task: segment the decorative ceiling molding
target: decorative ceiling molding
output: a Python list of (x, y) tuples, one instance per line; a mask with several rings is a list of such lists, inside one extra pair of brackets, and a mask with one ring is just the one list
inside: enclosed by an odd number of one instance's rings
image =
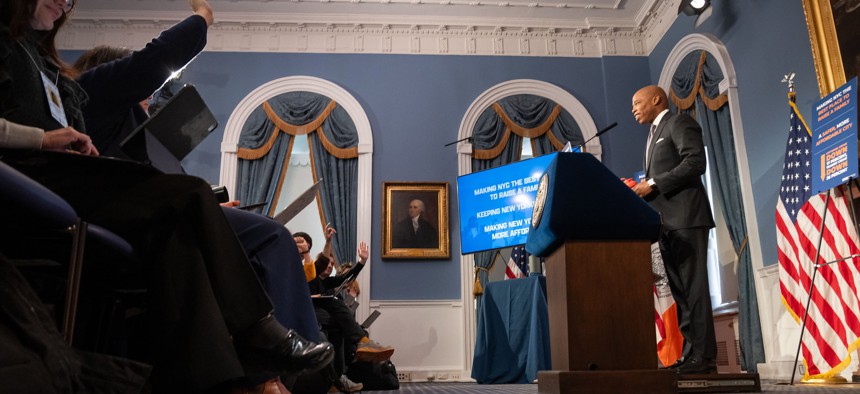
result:
[[(585, 57), (648, 55), (676, 17), (677, 0), (646, 0), (633, 18), (591, 17), (567, 20), (559, 18), (481, 18), (432, 16), (317, 14), (303, 14), (218, 11), (215, 24), (210, 28), (207, 51), (234, 52), (341, 53), (472, 55)], [(77, 10), (59, 38), (60, 49), (87, 49), (97, 45), (108, 45), (140, 48), (160, 32), (185, 17), (189, 13), (176, 11), (90, 10)], [(579, 8), (590, 10), (589, 4), (563, 3), (565, 8)], [(532, 3), (511, 1), (502, 7), (521, 7)], [(547, 8), (556, 3), (534, 3), (536, 7)], [(607, 8), (619, 7), (620, 1), (614, 0)], [(367, 0), (349, 0), (350, 3), (367, 3)], [(402, 3), (416, 4), (410, 0)], [(382, 4), (375, 0), (374, 5)]]

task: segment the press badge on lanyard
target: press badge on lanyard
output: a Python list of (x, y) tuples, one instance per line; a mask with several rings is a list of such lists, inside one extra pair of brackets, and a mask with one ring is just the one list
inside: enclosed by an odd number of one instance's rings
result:
[(44, 72), (40, 71), (40, 73), (51, 113), (54, 119), (64, 127), (68, 127), (68, 123), (59, 91), (58, 86), (46, 76)]

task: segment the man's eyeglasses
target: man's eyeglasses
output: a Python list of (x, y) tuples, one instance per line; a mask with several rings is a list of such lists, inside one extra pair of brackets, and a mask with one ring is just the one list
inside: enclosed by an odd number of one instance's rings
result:
[(74, 7), (76, 3), (76, 0), (66, 0), (65, 3), (63, 10), (64, 13), (69, 13)]

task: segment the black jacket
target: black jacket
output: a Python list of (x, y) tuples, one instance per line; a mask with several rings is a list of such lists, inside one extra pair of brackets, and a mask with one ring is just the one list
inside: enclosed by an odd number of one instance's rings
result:
[(701, 128), (695, 120), (684, 114), (675, 114), (668, 112), (660, 121), (648, 149), (649, 158), (645, 170), (646, 178), (653, 178), (658, 190), (645, 198), (651, 206), (661, 213), (664, 230), (674, 230), (688, 228), (713, 228), (714, 223), (707, 194), (701, 180), (706, 168), (706, 157)]

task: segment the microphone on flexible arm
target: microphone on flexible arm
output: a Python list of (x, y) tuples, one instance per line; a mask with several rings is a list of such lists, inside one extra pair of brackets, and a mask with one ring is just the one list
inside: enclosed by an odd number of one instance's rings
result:
[(591, 137), (581, 144), (576, 146), (578, 149), (574, 151), (584, 152), (583, 147), (584, 149), (585, 145), (593, 139), (596, 138), (612, 129), (618, 125), (617, 121), (609, 125), (598, 131), (595, 135)]

